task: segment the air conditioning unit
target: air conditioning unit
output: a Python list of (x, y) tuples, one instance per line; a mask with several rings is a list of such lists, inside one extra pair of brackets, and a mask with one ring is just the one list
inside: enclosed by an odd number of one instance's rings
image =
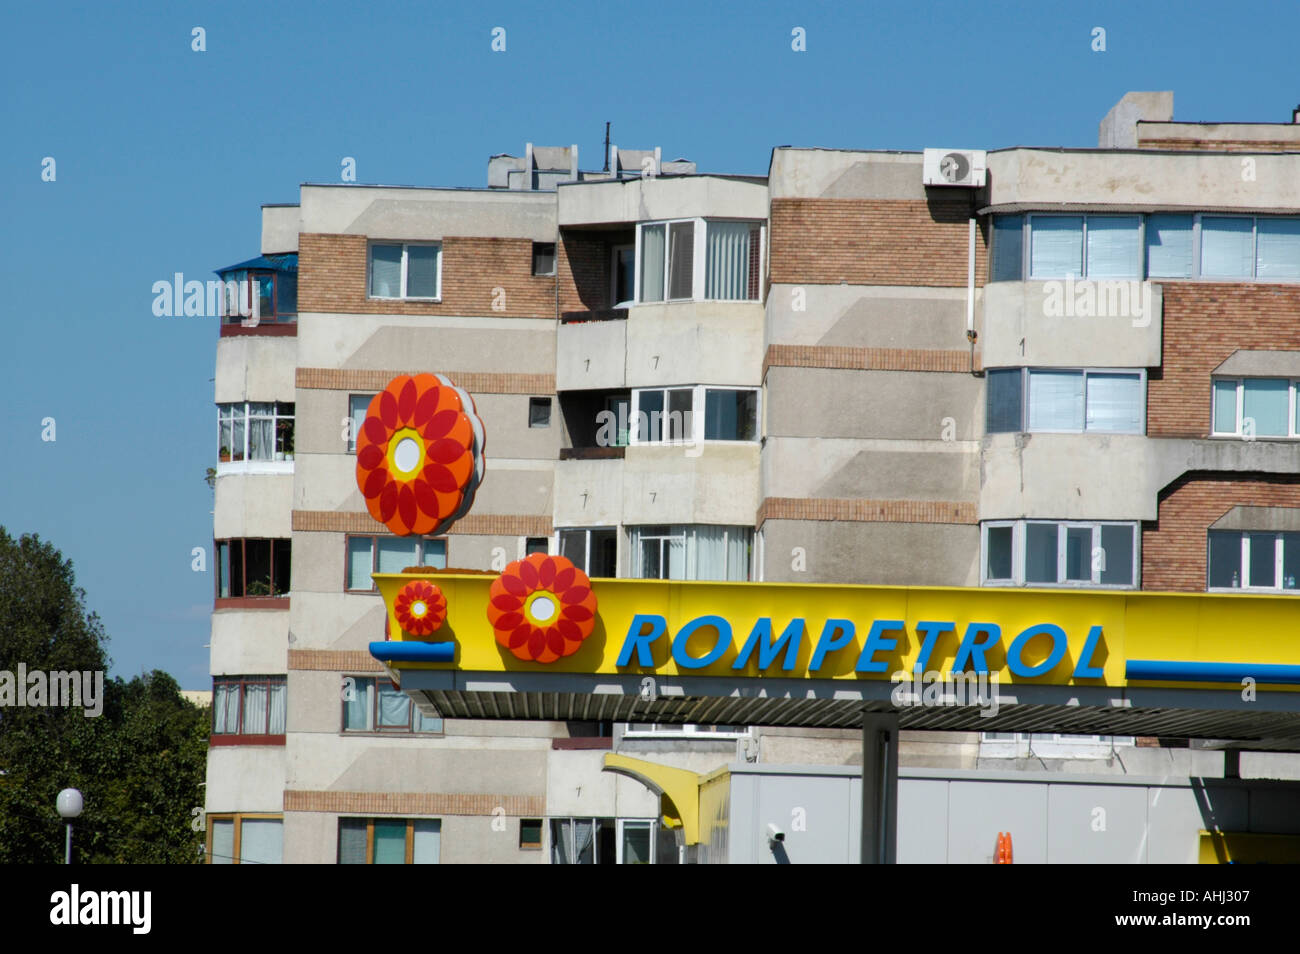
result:
[(987, 154), (985, 150), (961, 150), (926, 148), (923, 157), (923, 186), (948, 186), (981, 187), (986, 184)]

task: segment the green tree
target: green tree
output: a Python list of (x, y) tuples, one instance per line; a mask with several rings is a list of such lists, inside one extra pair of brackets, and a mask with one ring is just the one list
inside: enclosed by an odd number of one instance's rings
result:
[[(201, 805), (209, 715), (181, 697), (176, 680), (161, 670), (126, 681), (105, 679), (102, 715), (88, 719), (81, 708), (0, 707), (0, 863), (60, 862), (64, 848), (64, 828), (54, 806), (60, 788), (78, 787), (85, 797), (85, 812), (74, 824), (74, 852), (76, 861), (116, 863), (192, 863), (201, 859), (202, 831), (193, 831), (194, 808)], [(85, 611), (84, 592), (76, 586), (72, 566), (53, 546), (30, 534), (16, 540), (0, 527), (0, 671), (17, 672), (20, 662), (30, 670), (107, 671), (106, 636), (97, 615)]]

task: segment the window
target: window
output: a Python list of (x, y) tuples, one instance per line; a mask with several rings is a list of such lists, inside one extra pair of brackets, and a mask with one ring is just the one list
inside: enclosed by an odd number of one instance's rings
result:
[(348, 452), (355, 454), (358, 435), (363, 424), (370, 404), (375, 395), (369, 394), (351, 394), (348, 398), (348, 409), (350, 422), (347, 433), (348, 447)]
[(338, 818), (338, 852), (337, 859), (339, 864), (435, 864), (439, 862), (440, 850), (441, 821), (436, 819), (372, 818)]
[(408, 537), (365, 536), (349, 536), (346, 541), (346, 573), (345, 590), (353, 592), (377, 592), (371, 573), (401, 573), (405, 568), (413, 566), (427, 566), (437, 569), (445, 569), (447, 565), (447, 543), (445, 539), (427, 539)]
[(282, 815), (232, 814), (207, 814), (208, 834), (206, 860), (208, 864), (281, 864), (283, 849)]
[(759, 440), (759, 391), (753, 388), (721, 388), (701, 385), (688, 387), (646, 388), (633, 390), (631, 418), (633, 422), (630, 437), (633, 444), (715, 441), (752, 442)]
[(539, 397), (530, 398), (529, 407), (529, 428), (546, 428), (550, 426), (552, 401), (550, 397), (537, 398)]
[[(626, 447), (630, 442), (631, 399), (628, 395), (612, 395), (605, 397), (603, 410), (610, 413), (616, 429), (613, 442), (610, 446)], [(598, 445), (603, 440), (598, 436)]]
[(551, 823), (551, 864), (654, 864), (656, 859), (657, 823), (649, 819), (583, 818), (552, 818)]
[(370, 244), (369, 297), (376, 298), (436, 300), (440, 297), (441, 281), (441, 246), (437, 244)]
[(525, 539), (525, 555), (537, 553), (545, 555), (549, 553), (549, 539), (545, 537), (529, 537)]
[(617, 553), (616, 530), (612, 528), (575, 529), (559, 529), (559, 553), (580, 568), (590, 577), (601, 577), (612, 578), (617, 576)]
[(285, 675), (218, 677), (214, 679), (213, 714), (212, 735), (256, 735), (283, 736), (286, 730), (287, 688)]
[(751, 734), (749, 727), (738, 725), (709, 725), (687, 724), (645, 723), (628, 723), (623, 737), (684, 737), (726, 739), (746, 737)]
[(1194, 221), (1193, 215), (1169, 214), (1156, 214), (1147, 217), (1145, 225), (1145, 240), (1147, 259), (1147, 273), (1150, 277), (1189, 278), (1193, 275)]
[(268, 323), (295, 321), (297, 312), (297, 270), (254, 270), (238, 269), (220, 273), (223, 299), (221, 312), (223, 324), (235, 324), (252, 317), (255, 291), (258, 321)]
[(982, 525), (982, 555), (981, 578), (984, 585), (1035, 585), (1133, 588), (1138, 584), (1138, 557), (1137, 526), (1136, 522), (1063, 522), (1021, 520), (988, 522)]
[(986, 432), (991, 433), (1022, 431), (1127, 433), (1140, 435), (1145, 429), (1145, 371), (1049, 369), (997, 369), (986, 372)]
[(543, 819), (520, 819), (520, 826), (519, 845), (520, 849), (541, 849), (543, 842)]
[(635, 298), (636, 260), (636, 245), (624, 245), (612, 247), (611, 278), (611, 300), (616, 307), (630, 304)]
[(629, 529), (632, 558), (632, 577), (646, 579), (746, 581), (750, 579), (752, 528), (743, 527), (687, 525), (633, 527)]
[(1300, 588), (1300, 533), (1287, 532), (1225, 531), (1210, 530), (1208, 534), (1208, 589), (1240, 589), (1293, 592)]
[(342, 726), (344, 732), (395, 732), (439, 734), (443, 732), (443, 719), (436, 717), (427, 717), (413, 704), (409, 697), (386, 678), (345, 676), (343, 680)]
[(1030, 277), (1034, 279), (1053, 279), (1071, 276), (1078, 278), (1137, 278), (1142, 275), (1141, 246), (1141, 218), (1136, 216), (1031, 215), (1029, 219), (1030, 243)]
[[(680, 300), (758, 300), (760, 296), (760, 269), (762, 254), (762, 226), (760, 222), (690, 219), (659, 223), (643, 223), (638, 228), (640, 303)], [(705, 258), (702, 272), (694, 266), (699, 254)]]
[(217, 600), (256, 597), (284, 597), (289, 595), (291, 578), (291, 541), (287, 539), (235, 539), (216, 541), (217, 568), (216, 595)]
[(1025, 217), (1021, 215), (998, 215), (993, 218), (992, 281), (1018, 281), (1022, 279), (1023, 265), (1023, 236)]
[(533, 242), (532, 247), (532, 275), (537, 276), (553, 276), (556, 272), (556, 243), (543, 243)]
[(1251, 439), (1259, 437), (1300, 438), (1300, 403), (1296, 400), (1300, 392), (1300, 380), (1281, 378), (1215, 378), (1213, 382), (1212, 415), (1212, 434), (1217, 435), (1234, 435)]
[(240, 402), (218, 405), (219, 445), (219, 462), (223, 464), (248, 461), (292, 461), (294, 457), (294, 404), (281, 402)]

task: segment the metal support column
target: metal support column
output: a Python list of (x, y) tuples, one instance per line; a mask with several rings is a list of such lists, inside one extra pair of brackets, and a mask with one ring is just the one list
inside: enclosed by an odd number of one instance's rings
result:
[(898, 769), (898, 716), (893, 713), (863, 712), (862, 818), (861, 829), (861, 864), (896, 864)]

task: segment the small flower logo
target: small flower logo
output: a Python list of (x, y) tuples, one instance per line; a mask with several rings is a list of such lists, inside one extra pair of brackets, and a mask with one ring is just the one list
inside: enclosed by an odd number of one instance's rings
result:
[(404, 585), (398, 593), (394, 602), (394, 615), (404, 631), (412, 636), (421, 637), (430, 635), (440, 627), (446, 618), (447, 602), (438, 586), (421, 580), (414, 580)]
[(357, 438), (356, 479), (371, 516), (399, 536), (430, 534), (442, 529), (466, 510), (483, 475), (483, 430), (469, 395), (445, 379), (431, 374), (398, 376), (372, 400)]
[(524, 559), (510, 563), (490, 587), (487, 617), (494, 630), (497, 642), (521, 660), (549, 663), (576, 652), (595, 627), (596, 599), (588, 576), (565, 557), (531, 554)]

